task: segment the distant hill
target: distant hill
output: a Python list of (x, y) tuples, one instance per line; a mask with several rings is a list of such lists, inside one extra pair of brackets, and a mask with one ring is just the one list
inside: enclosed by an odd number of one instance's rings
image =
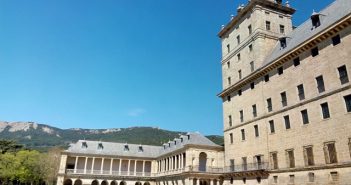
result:
[[(43, 124), (39, 124), (32, 122), (0, 122), (0, 139), (6, 139), (15, 140), (26, 147), (43, 151), (45, 151), (49, 148), (57, 146), (62, 147), (67, 147), (69, 143), (75, 142), (80, 139), (97, 140), (115, 142), (123, 142), (135, 144), (152, 145), (161, 145), (166, 142), (180, 136), (182, 134), (186, 134), (186, 132), (181, 132), (171, 131), (150, 127), (136, 127), (126, 128), (104, 129), (83, 129), (79, 128), (71, 129), (62, 129)], [(210, 135), (212, 136), (206, 136), (216, 144), (223, 145), (224, 141), (222, 136)]]

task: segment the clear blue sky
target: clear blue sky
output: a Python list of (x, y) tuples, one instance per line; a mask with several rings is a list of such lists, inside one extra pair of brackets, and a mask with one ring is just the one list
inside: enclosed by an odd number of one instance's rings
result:
[[(0, 121), (32, 121), (62, 128), (117, 128), (135, 126), (151, 126), (180, 131), (199, 131), (204, 134), (222, 134), (222, 111), (221, 100), (216, 96), (221, 90), (220, 40), (216, 36), (221, 26), (229, 21), (231, 14), (235, 14), (237, 5), (248, 0), (85, 0), (0, 0)], [(329, 4), (333, 0), (291, 0), (291, 5), (297, 9), (294, 19), (294, 25), (299, 25), (311, 15), (313, 8), (317, 11)]]

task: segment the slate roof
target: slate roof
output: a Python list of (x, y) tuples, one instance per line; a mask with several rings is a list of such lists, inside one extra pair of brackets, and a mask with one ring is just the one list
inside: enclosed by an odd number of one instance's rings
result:
[[(209, 139), (198, 133), (188, 133), (188, 134), (175, 139), (161, 146), (142, 145), (122, 143), (106, 142), (96, 141), (80, 140), (76, 143), (70, 145), (70, 147), (64, 152), (73, 153), (95, 155), (103, 155), (125, 157), (152, 158), (156, 158), (160, 156), (182, 148), (187, 145), (194, 145), (211, 147), (215, 147), (222, 148), (218, 145), (209, 140)], [(102, 144), (103, 148), (98, 149), (99, 144)], [(129, 150), (125, 151), (125, 147), (127, 145)], [(84, 141), (87, 147), (83, 147)], [(140, 151), (139, 147), (142, 147), (142, 151)]]
[(321, 11), (319, 12), (321, 25), (318, 27), (312, 29), (312, 23), (310, 19), (309, 19), (295, 29), (287, 35), (286, 34), (287, 40), (287, 47), (282, 50), (278, 41), (276, 45), (271, 54), (265, 60), (262, 67), (263, 67), (271, 63), (283, 55), (287, 53), (314, 36), (320, 33), (338, 21), (347, 16), (351, 14), (351, 0), (336, 0), (331, 4)]

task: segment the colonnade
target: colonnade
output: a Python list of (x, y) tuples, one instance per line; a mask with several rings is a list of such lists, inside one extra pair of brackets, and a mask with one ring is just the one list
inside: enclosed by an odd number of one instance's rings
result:
[(182, 169), (184, 169), (186, 165), (186, 154), (184, 153), (183, 153), (175, 155), (166, 157), (161, 159), (157, 161), (157, 172), (164, 172), (177, 170)]
[(151, 161), (143, 160), (121, 159), (110, 158), (96, 157), (84, 157), (76, 156), (75, 158), (74, 169), (66, 169), (74, 173), (85, 174), (104, 174), (117, 175), (140, 176), (151, 176), (151, 167), (152, 163)]

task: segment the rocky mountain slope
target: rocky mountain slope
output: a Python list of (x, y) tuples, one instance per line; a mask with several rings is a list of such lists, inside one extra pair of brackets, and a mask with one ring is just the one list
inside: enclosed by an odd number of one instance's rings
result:
[[(56, 146), (61, 146), (66, 147), (70, 142), (75, 142), (80, 139), (95, 140), (118, 142), (124, 142), (136, 144), (153, 145), (159, 145), (175, 138), (182, 134), (187, 134), (184, 132), (179, 132), (164, 130), (158, 128), (148, 127), (115, 128), (113, 129), (83, 129), (79, 128), (69, 129), (63, 129), (52, 127), (48, 125), (31, 122), (0, 122), (0, 139), (6, 139), (15, 140), (19, 143), (25, 145), (25, 147), (34, 149), (45, 150), (48, 148)], [(217, 144), (222, 145), (223, 143), (223, 136), (206, 136)]]

